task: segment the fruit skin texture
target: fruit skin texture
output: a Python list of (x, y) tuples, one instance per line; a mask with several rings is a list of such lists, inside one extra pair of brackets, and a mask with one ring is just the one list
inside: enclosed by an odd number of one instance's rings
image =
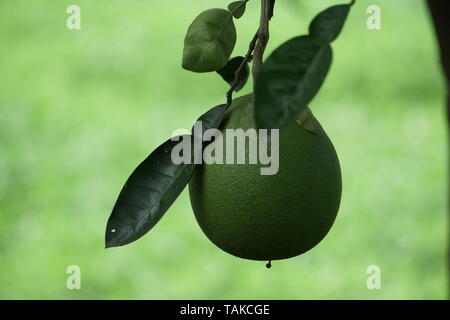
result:
[[(225, 164), (199, 165), (195, 171), (189, 185), (191, 204), (198, 223), (208, 238), (221, 249), (240, 258), (255, 260), (273, 260), (286, 259), (304, 253), (318, 244), (329, 231), (336, 217), (340, 204), (342, 185), (339, 161), (332, 143), (318, 122), (311, 114), (312, 125), (316, 130), (315, 135), (295, 122), (287, 129), (280, 132), (279, 147), (279, 172), (271, 176), (262, 176), (259, 169), (268, 165), (234, 164)], [(226, 129), (244, 129), (255, 128), (253, 109), (253, 96), (250, 94), (234, 100), (227, 113), (220, 129), (226, 140)], [(247, 142), (246, 153), (249, 149)]]

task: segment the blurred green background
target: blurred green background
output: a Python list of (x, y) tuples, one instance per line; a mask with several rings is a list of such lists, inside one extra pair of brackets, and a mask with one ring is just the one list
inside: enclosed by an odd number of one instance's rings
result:
[[(269, 271), (264, 263), (240, 260), (217, 249), (202, 233), (196, 222), (185, 191), (153, 230), (137, 242), (122, 248), (104, 250), (104, 231), (107, 219), (124, 182), (139, 162), (178, 128), (189, 128), (198, 116), (211, 107), (224, 102), (227, 85), (215, 74), (192, 74), (180, 68), (183, 40), (187, 27), (199, 12), (210, 7), (224, 7), (230, 2), (223, 0), (70, 0), (0, 0), (0, 219), (0, 298), (51, 299), (360, 299), (446, 299), (446, 135), (443, 104), (444, 92), (431, 23), (423, 0), (361, 0), (354, 6), (343, 34), (334, 45), (335, 59), (328, 81), (310, 106), (334, 142), (342, 165), (344, 189), (341, 209), (333, 229), (315, 249), (294, 259), (275, 262)], [(316, 13), (328, 6), (342, 1), (278, 0), (268, 53), (287, 39), (306, 32), (308, 23)], [(243, 54), (258, 25), (259, 1), (251, 0), (245, 17), (238, 21), (238, 43), (235, 54)], [(382, 10), (382, 30), (372, 32), (366, 28), (367, 6), (378, 3)], [(81, 6), (82, 29), (74, 32), (66, 28), (66, 9), (71, 3)], [(66, 284), (68, 265), (80, 265), (82, 290), (67, 290)], [(368, 265), (378, 265), (382, 272), (381, 290), (369, 290), (366, 285)], [(242, 93), (252, 90), (249, 83)]]

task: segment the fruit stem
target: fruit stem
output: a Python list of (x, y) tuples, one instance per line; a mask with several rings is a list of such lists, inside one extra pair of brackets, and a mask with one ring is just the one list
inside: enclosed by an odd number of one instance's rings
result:
[(251, 42), (250, 42), (248, 51), (241, 64), (235, 74), (235, 78), (233, 83), (226, 95), (227, 97), (227, 105), (226, 103), (227, 109), (232, 103), (233, 97), (233, 93), (239, 84), (239, 81), (240, 75), (246, 67), (249, 62), (250, 62), (252, 58), (252, 54), (255, 48), (258, 38), (258, 31), (254, 36)]
[(253, 56), (253, 78), (255, 83), (260, 69), (263, 63), (264, 52), (267, 46), (269, 39), (270, 34), (269, 31), (269, 23), (273, 15), (275, 0), (261, 0), (261, 9), (260, 24), (258, 32), (258, 41), (255, 48)]
[(231, 106), (233, 99), (233, 93), (239, 84), (240, 75), (244, 70), (247, 64), (253, 60), (253, 74), (254, 82), (255, 84), (256, 75), (263, 63), (263, 55), (269, 39), (269, 22), (273, 15), (275, 0), (261, 0), (262, 7), (261, 12), (260, 26), (249, 45), (248, 51), (241, 64), (236, 72), (234, 81), (226, 94), (227, 101), (226, 108)]

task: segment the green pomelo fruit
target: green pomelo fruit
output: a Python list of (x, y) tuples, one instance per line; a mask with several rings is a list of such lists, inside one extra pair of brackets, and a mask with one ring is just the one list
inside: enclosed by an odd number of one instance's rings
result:
[[(246, 164), (226, 164), (226, 157), (223, 164), (203, 164), (198, 166), (189, 184), (191, 204), (197, 220), (202, 230), (211, 241), (226, 252), (241, 258), (256, 260), (274, 260), (290, 258), (306, 252), (318, 244), (329, 231), (336, 217), (340, 204), (342, 185), (339, 161), (332, 143), (309, 109), (287, 129), (280, 132), (279, 143), (279, 172), (274, 175), (261, 175), (260, 169), (270, 165), (256, 164), (248, 164), (249, 147), (248, 138), (245, 147)], [(210, 144), (207, 148), (227, 140), (227, 129), (255, 129), (253, 98), (251, 94), (235, 99), (227, 112), (221, 128), (223, 139), (219, 138)], [(224, 146), (223, 151), (226, 156), (226, 150)]]

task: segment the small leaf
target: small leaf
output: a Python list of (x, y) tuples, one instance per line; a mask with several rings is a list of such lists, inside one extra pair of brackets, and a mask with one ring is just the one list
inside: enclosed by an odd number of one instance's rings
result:
[(237, 35), (232, 15), (228, 10), (222, 9), (210, 9), (201, 13), (190, 26), (187, 33), (184, 44), (183, 60), (182, 65), (184, 69), (196, 72), (209, 72), (216, 71), (225, 66), (229, 59), (235, 46)]
[(242, 1), (236, 1), (229, 4), (228, 9), (236, 19), (237, 19), (241, 18), (244, 14), (246, 9), (246, 4), (248, 1), (249, 0), (246, 0)]
[(263, 65), (257, 79), (255, 89), (255, 117), (258, 128), (267, 129), (283, 129), (292, 123), (300, 113), (304, 110), (320, 89), (330, 68), (332, 59), (332, 51), (330, 45), (317, 46), (309, 35), (308, 36), (297, 37), (285, 43), (275, 50)]
[[(224, 68), (220, 69), (217, 73), (222, 76), (223, 79), (232, 86), (235, 80), (237, 71), (245, 59), (244, 57), (239, 56), (232, 59), (226, 64)], [(248, 80), (250, 72), (249, 65), (248, 67), (248, 63), (239, 75), (237, 87), (233, 90), (236, 92), (240, 91), (246, 84)]]
[[(161, 218), (173, 203), (183, 190), (189, 181), (195, 167), (195, 164), (182, 164), (176, 165), (172, 160), (171, 156), (173, 148), (180, 142), (170, 140), (167, 141), (150, 154), (151, 155), (139, 165), (128, 179), (119, 196), (107, 224), (106, 235), (106, 248), (110, 247), (121, 246), (132, 242), (138, 239), (148, 232)], [(192, 137), (190, 135), (181, 137)]]
[[(191, 164), (183, 164), (176, 165), (172, 160), (172, 149), (181, 142), (170, 139), (159, 147), (146, 159), (139, 165), (128, 179), (117, 200), (107, 224), (105, 240), (107, 248), (125, 245), (138, 239), (152, 229), (174, 202), (188, 183), (195, 168), (194, 159), (201, 155), (195, 147), (195, 143), (199, 141), (191, 135), (177, 137), (183, 139), (191, 139)], [(227, 105), (220, 105), (211, 109), (197, 120), (202, 122), (203, 132), (211, 128), (218, 128), (222, 121)]]
[(333, 6), (318, 14), (313, 20), (310, 25), (309, 30), (311, 36), (319, 43), (329, 43), (334, 41), (339, 35), (344, 25), (350, 10), (352, 4), (346, 4), (344, 5), (339, 5)]

